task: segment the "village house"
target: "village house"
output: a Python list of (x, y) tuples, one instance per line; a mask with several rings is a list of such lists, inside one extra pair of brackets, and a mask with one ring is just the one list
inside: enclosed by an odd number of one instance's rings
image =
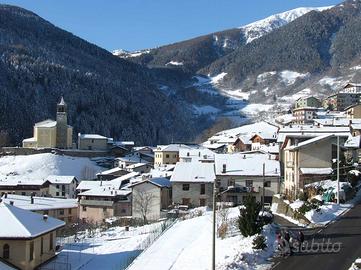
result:
[(0, 181), (0, 193), (2, 194), (6, 193), (11, 194), (24, 195), (28, 196), (32, 195), (39, 196), (48, 196), (49, 192), (49, 182), (44, 180), (33, 180), (29, 181)]
[(79, 133), (78, 136), (78, 149), (81, 150), (87, 150), (104, 151), (108, 151), (112, 144), (113, 143), (109, 144), (109, 138), (106, 137), (101, 135), (95, 134), (83, 134)]
[(296, 136), (287, 136), (285, 141), (282, 146), (284, 169), (284, 188), (283, 192), (291, 198), (296, 199), (299, 193), (303, 191), (304, 186), (311, 183), (329, 178), (333, 171), (332, 166), (332, 160), (336, 158), (337, 147), (336, 142), (336, 136), (340, 136), (340, 144), (344, 143), (348, 136), (329, 134), (314, 137)]
[(350, 106), (346, 108), (345, 107), (346, 116), (348, 119), (352, 119), (357, 118), (357, 119), (361, 118), (361, 104), (359, 103)]
[(129, 172), (138, 172), (142, 174), (147, 173), (149, 173), (153, 166), (147, 163), (135, 163), (137, 164), (132, 164), (128, 165), (125, 169)]
[(361, 93), (361, 86), (360, 84), (348, 83), (344, 88), (337, 93), (329, 96), (323, 101), (323, 106), (326, 108), (341, 111), (345, 110), (346, 108), (355, 104), (359, 104), (360, 103)]
[(253, 152), (248, 152), (233, 154), (222, 154), (216, 155), (215, 169), (218, 188), (221, 195), (221, 200), (225, 202), (230, 202), (236, 205), (242, 204), (245, 198), (250, 194), (255, 197), (257, 201), (261, 202), (263, 198), (264, 203), (270, 204), (272, 201), (272, 196), (280, 192), (280, 165), (275, 156), (259, 151), (251, 151)]
[(214, 168), (214, 163), (190, 162), (178, 162), (176, 166), (170, 179), (172, 187), (172, 200), (174, 204), (179, 205), (184, 205), (189, 207), (210, 206), (212, 205), (213, 199), (212, 195), (213, 193), (213, 184), (215, 179)]
[(197, 162), (195, 161), (202, 162), (214, 162), (214, 157), (215, 153), (207, 148), (203, 147), (204, 146), (201, 146), (190, 149), (188, 148), (180, 148), (179, 153), (179, 162)]
[(63, 199), (47, 197), (26, 196), (10, 194), (4, 193), (1, 199), (8, 204), (12, 203), (15, 206), (27, 210), (52, 217), (64, 221), (69, 224), (69, 223), (73, 223), (78, 221), (78, 203), (76, 199)]
[(50, 217), (19, 208), (13, 205), (2, 202), (0, 202), (0, 214), (1, 218), (0, 227), (0, 258), (17, 269), (28, 270), (32, 270), (56, 256), (56, 230), (66, 225), (63, 221)]
[(106, 170), (96, 174), (98, 180), (111, 180), (121, 176), (125, 175), (129, 173), (125, 168), (116, 167), (108, 170)]
[(53, 175), (49, 175), (45, 180), (49, 182), (48, 195), (48, 196), (52, 197), (65, 198), (76, 198), (76, 188), (78, 184), (78, 179), (74, 176), (65, 176)]
[(296, 100), (295, 104), (295, 108), (299, 108), (310, 107), (318, 108), (322, 106), (322, 102), (317, 98), (313, 96), (308, 96), (310, 97), (300, 97), (300, 98)]
[(307, 124), (312, 123), (315, 118), (317, 118), (317, 113), (318, 109), (314, 107), (301, 107), (293, 109), (293, 119), (292, 123), (295, 124)]
[(131, 190), (127, 189), (116, 189), (111, 186), (100, 186), (100, 187), (91, 189), (87, 191), (82, 192), (78, 194), (79, 202), (79, 218), (85, 222), (96, 223), (102, 223), (108, 218), (112, 217), (131, 216)]
[(179, 149), (181, 146), (186, 147), (188, 147), (187, 146), (179, 144), (172, 144), (168, 145), (158, 145), (156, 149), (154, 151), (154, 165), (157, 166), (162, 166), (168, 164), (176, 164), (179, 160)]
[(49, 119), (35, 124), (32, 138), (24, 139), (23, 142), (23, 148), (61, 148), (63, 149), (72, 148), (72, 138), (73, 128), (67, 124), (67, 106), (62, 96), (60, 103), (56, 105), (57, 107), (56, 121)]
[(171, 205), (171, 184), (169, 178), (159, 177), (157, 178), (150, 178), (133, 184), (128, 187), (132, 189), (132, 218), (137, 219), (148, 221), (155, 221), (161, 218), (166, 217), (168, 207)]

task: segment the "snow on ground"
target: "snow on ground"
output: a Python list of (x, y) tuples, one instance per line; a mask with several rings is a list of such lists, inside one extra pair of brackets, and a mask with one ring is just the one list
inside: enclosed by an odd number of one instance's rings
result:
[(321, 7), (317, 8), (311, 7), (310, 8), (304, 7), (298, 8), (281, 13), (275, 14), (264, 19), (251, 23), (239, 28), (243, 31), (246, 38), (246, 42), (248, 43), (282, 26), (311, 11), (314, 10), (320, 11), (331, 8), (332, 6), (328, 7)]
[(145, 50), (130, 52), (125, 50), (119, 49), (115, 50), (113, 50), (112, 53), (113, 55), (118, 56), (124, 58), (128, 58), (141, 56), (141, 55), (150, 53), (150, 50)]
[(205, 114), (216, 114), (220, 112), (220, 110), (214, 107), (209, 105), (203, 106), (199, 106), (193, 105), (193, 108), (195, 112), (196, 113), (200, 115)]
[(300, 73), (293, 71), (285, 70), (281, 72), (280, 71), (280, 76), (283, 82), (288, 85), (291, 85), (295, 83), (297, 79), (300, 79), (308, 77), (311, 74), (307, 73)]
[(356, 259), (354, 263), (353, 263), (349, 269), (350, 270), (360, 270), (361, 268), (361, 258), (357, 258), (359, 259)]
[(265, 81), (268, 77), (274, 76), (277, 72), (275, 71), (271, 71), (269, 72), (265, 72), (261, 74), (260, 73), (257, 77), (257, 83), (261, 83)]
[(311, 90), (310, 88), (306, 88), (292, 95), (283, 96), (281, 99), (282, 100), (290, 103), (294, 103), (297, 100), (302, 97), (306, 97), (310, 95), (311, 94)]
[[(212, 217), (210, 212), (206, 212), (205, 215), (178, 222), (161, 236), (158, 240), (136, 259), (128, 270), (159, 269), (186, 270), (203, 270), (211, 268)], [(273, 254), (274, 232), (271, 226), (267, 226), (264, 230), (269, 244), (269, 249), (266, 251), (254, 251), (252, 248), (253, 237), (244, 238), (238, 233), (223, 240), (217, 237), (216, 246), (216, 259), (217, 269), (266, 269), (271, 265), (265, 260)], [(230, 215), (237, 216), (238, 208), (233, 208)]]
[(265, 104), (251, 103), (253, 104), (248, 104), (243, 108), (240, 110), (241, 112), (246, 114), (247, 115), (256, 115), (260, 112), (264, 111), (268, 111), (275, 105), (269, 104)]
[(50, 153), (43, 153), (43, 154), (8, 156), (4, 156), (0, 158), (0, 181), (12, 181), (19, 182), (17, 181), (42, 180), (46, 178), (50, 175), (71, 175), (76, 177), (81, 180), (94, 178), (96, 173), (104, 170), (104, 168), (97, 166), (96, 163), (87, 158), (72, 157), (68, 156), (57, 155)]
[(344, 80), (344, 79), (340, 77), (337, 78), (326, 76), (319, 80), (319, 84), (322, 86), (328, 86), (332, 88), (334, 90), (336, 90), (346, 85), (347, 82), (348, 84), (348, 80)]
[(216, 84), (220, 82), (227, 74), (228, 73), (223, 72), (215, 76), (211, 77), (210, 76), (210, 80), (212, 84)]
[(183, 62), (173, 61), (171, 61), (167, 63), (166, 66), (171, 65), (175, 66), (179, 66), (183, 65)]
[(55, 259), (44, 266), (44, 269), (53, 269), (54, 265), (56, 270), (75, 269), (80, 269), (80, 268), (89, 270), (110, 269), (122, 269), (121, 267), (125, 266), (130, 259), (135, 257), (140, 253), (139, 246), (154, 230), (161, 226), (160, 223), (153, 224), (140, 227), (131, 227), (126, 232), (124, 227), (113, 227), (104, 232), (97, 232), (94, 237), (85, 236), (84, 234), (79, 234), (78, 238), (78, 242), (74, 242), (73, 239), (68, 238), (68, 243), (65, 243), (62, 250)]
[(355, 66), (354, 66), (349, 69), (351, 70), (360, 70), (361, 68), (361, 66), (359, 65)]

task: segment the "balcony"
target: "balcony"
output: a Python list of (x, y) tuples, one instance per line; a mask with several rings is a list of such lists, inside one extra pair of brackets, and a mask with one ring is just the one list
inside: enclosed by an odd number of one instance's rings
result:
[(293, 167), (294, 165), (294, 161), (287, 161), (286, 164), (287, 167)]
[(80, 205), (85, 206), (91, 206), (108, 207), (112, 207), (113, 205), (113, 201), (109, 201), (93, 200), (89, 200), (81, 199), (80, 201)]

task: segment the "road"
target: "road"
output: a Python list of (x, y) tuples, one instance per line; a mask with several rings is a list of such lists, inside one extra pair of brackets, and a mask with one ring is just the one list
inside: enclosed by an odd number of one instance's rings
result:
[[(309, 269), (326, 270), (332, 269), (341, 270), (348, 270), (357, 257), (361, 257), (361, 204), (359, 203), (336, 221), (325, 228), (317, 232), (304, 234), (306, 235), (306, 240), (310, 248), (312, 240), (317, 244), (313, 244), (314, 251), (309, 252), (297, 253), (286, 258), (277, 258), (272, 270), (284, 270), (288, 269), (297, 270)], [(331, 244), (327, 245), (329, 246), (328, 251), (326, 251), (327, 242), (328, 238), (336, 251), (338, 248), (338, 243), (340, 243), (340, 248), (338, 252), (331, 252)], [(323, 247), (324, 251), (320, 250), (316, 251), (317, 247)]]

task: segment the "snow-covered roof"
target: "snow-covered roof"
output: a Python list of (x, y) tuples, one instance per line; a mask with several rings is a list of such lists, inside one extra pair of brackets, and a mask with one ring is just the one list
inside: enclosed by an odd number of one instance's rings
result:
[(171, 186), (170, 180), (168, 178), (162, 177), (157, 177), (155, 178), (150, 178), (136, 182), (132, 183), (129, 187), (133, 187), (140, 184), (149, 182), (159, 187), (165, 187), (170, 188)]
[(59, 104), (57, 105), (66, 105), (65, 101), (64, 100), (63, 96), (62, 96)]
[(210, 160), (214, 159), (214, 157), (215, 153), (207, 148), (202, 146), (202, 147), (192, 149), (184, 148), (180, 148), (179, 151), (179, 157), (182, 158), (188, 158), (188, 157), (193, 159), (196, 160), (210, 159)]
[(153, 151), (158, 152), (179, 152), (179, 148), (182, 146), (179, 144), (171, 144), (169, 145), (158, 145), (156, 149)]
[(326, 168), (300, 168), (301, 173), (304, 174), (308, 175), (309, 174), (314, 175), (312, 174), (319, 175), (327, 175), (332, 173), (332, 168), (328, 167)]
[(353, 123), (355, 124), (351, 124), (351, 128), (354, 130), (361, 130), (361, 123)]
[(66, 199), (47, 197), (33, 197), (34, 202), (32, 205), (31, 201), (31, 197), (29, 196), (18, 195), (12, 194), (8, 194), (6, 199), (4, 194), (2, 200), (6, 203), (10, 204), (10, 201), (13, 201), (14, 205), (17, 207), (24, 209), (33, 211), (38, 210), (60, 209), (63, 208), (75, 208), (79, 205), (78, 204), (76, 199)]
[(17, 270), (18, 268), (13, 267), (5, 261), (3, 261), (5, 262), (1, 261), (2, 259), (0, 258), (0, 269), (3, 270)]
[(170, 180), (172, 181), (170, 182), (214, 182), (215, 177), (214, 170), (214, 164), (212, 163), (189, 162), (188, 162), (178, 162), (176, 165)]
[(35, 127), (45, 127), (47, 128), (52, 127), (56, 127), (57, 123), (56, 121), (49, 119), (43, 121), (36, 123), (35, 122)]
[(104, 136), (97, 134), (81, 134), (79, 133), (78, 137), (81, 139), (98, 139), (107, 140), (108, 138)]
[(33, 238), (43, 234), (57, 229), (65, 225), (65, 222), (48, 216), (45, 220), (43, 215), (26, 210), (20, 208), (3, 202), (0, 202), (0, 214), (1, 218), (0, 227), (0, 238)]
[(90, 181), (92, 180), (88, 181), (84, 180), (80, 182), (76, 189), (77, 190), (88, 190), (94, 188), (99, 187), (102, 181)]
[(75, 178), (76, 182), (77, 180), (75, 176), (55, 175), (50, 175), (45, 179), (48, 181), (53, 184), (70, 184)]
[(125, 170), (119, 167), (115, 167), (113, 168), (112, 168), (108, 170), (103, 171), (97, 174), (98, 175), (111, 175), (118, 172)]
[(115, 187), (117, 189), (118, 187), (119, 189), (122, 184), (123, 186), (123, 182), (126, 180), (129, 180), (136, 177), (140, 175), (140, 173), (138, 172), (131, 172), (127, 174), (116, 178), (109, 181), (103, 181), (103, 185), (109, 185)]
[(111, 197), (124, 196), (128, 196), (132, 191), (128, 189), (125, 190), (121, 189), (116, 189), (110, 186), (99, 186), (101, 187), (94, 188), (90, 190), (86, 191), (83, 192), (78, 194), (80, 196), (86, 196), (105, 197)]
[[(268, 154), (258, 152), (250, 153), (221, 154), (217, 154), (215, 162), (216, 170), (216, 175), (230, 175), (259, 176), (263, 175), (263, 163), (265, 163), (265, 176), (280, 176), (280, 165), (279, 161), (274, 159), (270, 159), (270, 155)], [(224, 164), (226, 165), (225, 168), (225, 173), (223, 172)]]
[(131, 164), (126, 167), (126, 169), (133, 169), (147, 165), (149, 164), (147, 163), (134, 163), (136, 164)]
[(25, 139), (23, 139), (23, 142), (36, 142), (37, 140), (33, 137)]
[(132, 163), (149, 163), (149, 162), (145, 160), (140, 158), (140, 157), (135, 154), (131, 154), (124, 157), (120, 157), (115, 159), (121, 162)]
[(360, 135), (356, 136), (352, 136), (350, 135), (344, 144), (345, 147), (350, 148), (360, 148), (360, 143), (361, 137)]
[(294, 150), (299, 149), (303, 147), (308, 146), (314, 143), (324, 140), (334, 137), (334, 135), (333, 135), (325, 134), (327, 135), (323, 135), (319, 136), (309, 139), (297, 144), (298, 145), (293, 145), (285, 149), (288, 150)]

